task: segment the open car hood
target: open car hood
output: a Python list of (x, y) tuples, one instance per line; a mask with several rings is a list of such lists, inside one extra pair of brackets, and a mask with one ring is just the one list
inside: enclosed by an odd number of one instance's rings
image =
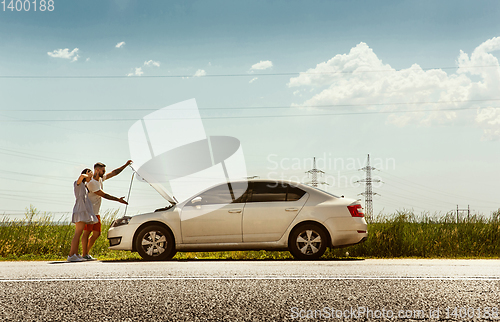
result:
[(137, 169), (131, 164), (130, 166), (139, 177), (142, 180), (148, 183), (152, 187), (164, 198), (169, 202), (172, 204), (177, 204), (178, 202), (176, 198), (160, 183), (156, 182), (155, 181), (152, 176), (140, 168), (141, 169)]

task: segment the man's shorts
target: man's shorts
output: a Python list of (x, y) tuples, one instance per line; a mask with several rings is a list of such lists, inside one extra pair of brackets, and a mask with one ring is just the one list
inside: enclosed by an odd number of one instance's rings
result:
[(84, 230), (87, 231), (94, 231), (101, 232), (101, 220), (100, 215), (96, 215), (98, 219), (98, 223), (92, 224), (86, 224)]

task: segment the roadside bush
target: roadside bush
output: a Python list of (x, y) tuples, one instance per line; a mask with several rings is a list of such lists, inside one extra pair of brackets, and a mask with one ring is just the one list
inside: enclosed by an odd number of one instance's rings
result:
[[(369, 235), (368, 240), (361, 244), (338, 249), (328, 249), (323, 259), (346, 258), (346, 251), (350, 257), (387, 258), (409, 257), (432, 258), (500, 258), (500, 208), (488, 218), (478, 215), (458, 220), (451, 212), (440, 217), (425, 214), (418, 216), (409, 211), (401, 211), (387, 216), (381, 215), (371, 219), (368, 227)], [(0, 221), (0, 259), (48, 260), (65, 259), (69, 252), (74, 230), (73, 224), (54, 219), (50, 214), (40, 212), (31, 205), (22, 220), (10, 220), (5, 217)], [(263, 251), (233, 251), (227, 252), (178, 253), (174, 259), (288, 259), (292, 258), (289, 252)], [(109, 251), (106, 233), (111, 223), (117, 216), (118, 211), (109, 211), (102, 216), (102, 234), (90, 252), (96, 257), (110, 260), (139, 259), (138, 254), (122, 251)]]

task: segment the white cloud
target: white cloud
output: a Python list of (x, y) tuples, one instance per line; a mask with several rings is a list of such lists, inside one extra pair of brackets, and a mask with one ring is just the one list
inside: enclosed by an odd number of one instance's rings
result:
[(117, 48), (121, 48), (125, 46), (123, 45), (127, 44), (124, 42), (120, 42), (118, 43), (117, 43), (115, 47)]
[(141, 76), (145, 73), (142, 71), (142, 67), (137, 67), (139, 68), (135, 68), (135, 71), (131, 73), (127, 74), (127, 76)]
[(151, 60), (147, 61), (146, 62), (145, 60), (144, 65), (149, 67), (151, 66), (160, 67), (160, 62)]
[(249, 82), (250, 83), (252, 83), (258, 79), (258, 77), (256, 77), (252, 78)]
[(478, 109), (476, 119), (477, 124), (484, 130), (483, 139), (488, 140), (496, 140), (500, 139), (500, 108), (494, 108), (491, 107), (487, 108)]
[[(479, 107), (477, 100), (497, 98), (500, 85), (500, 68), (476, 67), (479, 66), (498, 66), (498, 59), (489, 52), (500, 49), (500, 36), (489, 40), (478, 46), (470, 56), (460, 50), (457, 62), (458, 66), (457, 71), (448, 73), (440, 69), (424, 70), (417, 64), (413, 64), (410, 68), (397, 70), (382, 62), (368, 45), (362, 42), (353, 48), (346, 54), (339, 54), (327, 61), (323, 62), (291, 79), (287, 85), (291, 88), (310, 88), (319, 92), (299, 105), (313, 106), (328, 105), (355, 105), (347, 108), (354, 111), (411, 111), (407, 113), (394, 113), (388, 115), (387, 122), (402, 126), (411, 123), (426, 125), (463, 121), (470, 121), (472, 113), (448, 110), (454, 108), (470, 108)], [(500, 137), (498, 119), (498, 114), (494, 114), (489, 110), (485, 112), (481, 109), (477, 112), (476, 123), (483, 127), (485, 135), (488, 139)], [(470, 75), (478, 75), (482, 80), (476, 81), (471, 79)], [(436, 104), (423, 102), (441, 102)], [(420, 110), (431, 110), (425, 112)], [(491, 128), (496, 126), (496, 130)]]
[[(144, 73), (142, 69), (142, 67), (136, 67), (133, 72), (127, 74), (127, 76), (142, 76)], [(144, 66), (149, 66), (147, 67), (153, 66), (158, 67), (160, 66), (160, 62), (159, 62), (151, 60), (144, 62)]]
[(251, 69), (254, 70), (264, 70), (272, 67), (273, 65), (273, 63), (271, 61), (267, 60), (265, 61), (260, 61), (260, 62), (253, 65), (252, 65)]
[(87, 59), (86, 57), (86, 62), (89, 62), (90, 61), (90, 57), (88, 57)]
[(194, 77), (199, 77), (206, 76), (206, 74), (205, 70), (200, 69), (199, 68), (193, 76)]
[(78, 55), (79, 49), (75, 48), (70, 52), (68, 48), (64, 48), (66, 49), (57, 49), (51, 52), (47, 52), (48, 55), (54, 58), (72, 59), (71, 60), (72, 62), (77, 61), (80, 56)]

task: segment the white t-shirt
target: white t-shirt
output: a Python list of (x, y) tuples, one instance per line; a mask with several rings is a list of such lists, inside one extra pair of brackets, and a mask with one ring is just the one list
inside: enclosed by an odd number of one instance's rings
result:
[(91, 180), (87, 185), (89, 192), (88, 197), (92, 204), (93, 208), (94, 214), (98, 215), (99, 214), (102, 198), (102, 197), (94, 193), (96, 192), (103, 189), (103, 181), (106, 180), (106, 175), (104, 175), (103, 178), (99, 178), (99, 182), (93, 178)]

